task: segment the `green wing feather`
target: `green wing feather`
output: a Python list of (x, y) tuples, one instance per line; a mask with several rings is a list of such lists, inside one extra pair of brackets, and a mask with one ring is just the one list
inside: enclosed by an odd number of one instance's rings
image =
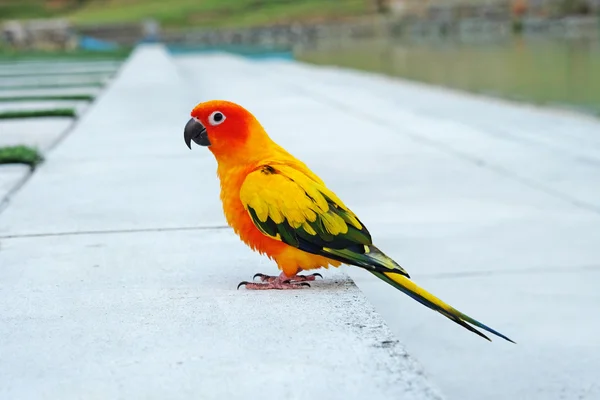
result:
[(408, 276), (407, 272), (373, 245), (371, 236), (368, 230), (350, 209), (346, 207), (342, 201), (321, 182), (288, 165), (271, 164), (262, 166), (249, 174), (246, 178), (240, 190), (240, 199), (256, 227), (265, 235), (307, 252), (374, 271), (393, 272)]

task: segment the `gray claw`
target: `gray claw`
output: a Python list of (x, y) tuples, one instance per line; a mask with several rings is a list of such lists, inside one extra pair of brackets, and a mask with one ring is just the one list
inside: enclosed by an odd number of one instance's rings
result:
[(256, 277), (267, 277), (267, 275), (261, 273), (257, 273), (253, 276), (253, 280), (255, 280)]

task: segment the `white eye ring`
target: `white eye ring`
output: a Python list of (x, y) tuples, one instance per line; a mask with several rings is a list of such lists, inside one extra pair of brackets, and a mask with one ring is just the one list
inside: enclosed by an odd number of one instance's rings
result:
[(220, 124), (224, 122), (226, 118), (224, 114), (222, 112), (218, 111), (213, 111), (215, 112), (211, 113), (208, 119), (210, 125), (215, 126)]

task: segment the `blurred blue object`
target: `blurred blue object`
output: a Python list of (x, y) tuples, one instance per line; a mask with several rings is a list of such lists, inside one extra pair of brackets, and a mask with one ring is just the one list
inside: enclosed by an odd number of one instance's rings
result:
[(160, 27), (156, 21), (152, 19), (149, 19), (143, 22), (143, 38), (140, 43), (156, 43), (160, 41), (159, 35)]
[(98, 39), (92, 37), (86, 36), (82, 36), (79, 40), (79, 47), (84, 50), (97, 51), (112, 51), (117, 49), (120, 47), (116, 43)]

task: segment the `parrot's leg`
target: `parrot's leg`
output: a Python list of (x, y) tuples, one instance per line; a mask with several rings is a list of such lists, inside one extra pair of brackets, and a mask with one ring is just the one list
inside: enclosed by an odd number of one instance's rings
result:
[(282, 272), (279, 276), (275, 277), (262, 274), (256, 274), (253, 278), (260, 277), (262, 283), (245, 282), (247, 281), (241, 282), (238, 286), (238, 288), (243, 285), (248, 289), (253, 290), (268, 290), (275, 289), (279, 290), (298, 289), (305, 287), (310, 287), (310, 283), (304, 282), (307, 280), (315, 280), (315, 275), (323, 277), (319, 274), (315, 274), (307, 276), (300, 275), (288, 276)]
[(243, 285), (246, 289), (253, 290), (287, 290), (300, 289), (305, 286), (310, 287), (308, 283), (304, 282), (296, 283), (292, 283), (289, 281), (276, 281), (265, 283), (254, 283), (243, 281), (238, 285), (238, 289)]
[(322, 274), (316, 273), (309, 275), (300, 275), (286, 276), (283, 272), (278, 276), (271, 276), (260, 273), (254, 274), (253, 280), (258, 277), (263, 282), (272, 282), (278, 279), (282, 281), (288, 280), (292, 282), (299, 282), (314, 281), (317, 276), (323, 279)]

